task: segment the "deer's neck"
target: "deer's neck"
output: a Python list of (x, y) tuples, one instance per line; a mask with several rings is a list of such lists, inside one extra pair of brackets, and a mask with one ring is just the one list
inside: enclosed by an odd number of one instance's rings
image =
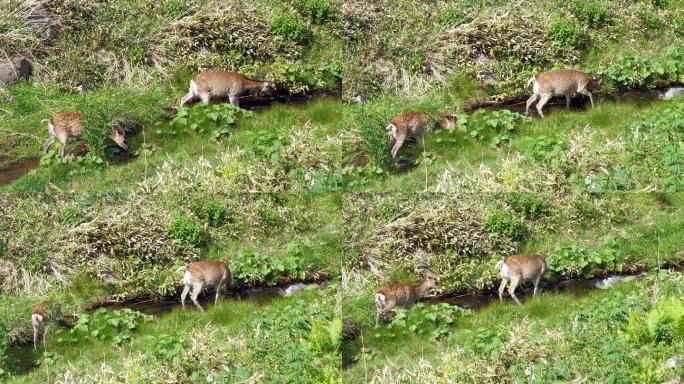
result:
[(258, 90), (262, 88), (265, 82), (263, 81), (256, 81), (245, 78), (243, 82), (243, 87), (246, 91), (247, 89), (251, 90)]
[(429, 282), (425, 281), (420, 284), (413, 287), (415, 287), (414, 289), (418, 297), (424, 297), (429, 289), (428, 287), (428, 283)]

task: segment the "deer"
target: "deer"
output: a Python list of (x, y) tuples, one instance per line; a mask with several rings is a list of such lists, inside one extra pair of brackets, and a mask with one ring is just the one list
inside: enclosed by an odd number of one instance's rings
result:
[(251, 91), (257, 91), (261, 92), (267, 96), (272, 96), (274, 92), (273, 84), (268, 81), (257, 81), (249, 79), (239, 73), (216, 70), (211, 70), (197, 74), (190, 82), (189, 92), (182, 97), (180, 105), (182, 107), (192, 101), (199, 99), (206, 105), (208, 105), (216, 100), (228, 97), (232, 105), (239, 107), (239, 96)]
[(575, 93), (582, 94), (589, 97), (593, 109), (594, 105), (591, 90), (598, 89), (602, 84), (602, 77), (593, 72), (591, 78), (581, 71), (573, 70), (557, 70), (555, 71), (550, 71), (536, 75), (529, 79), (527, 86), (533, 85), (533, 93), (526, 103), (526, 115), (529, 115), (530, 106), (539, 98), (536, 108), (540, 116), (544, 117), (542, 109), (547, 102), (554, 96), (565, 96), (566, 100), (566, 108), (569, 109), (571, 95)]
[[(391, 155), (394, 159), (399, 150), (407, 137), (413, 137), (417, 140), (421, 139), (430, 125), (432, 119), (428, 114), (421, 112), (406, 112), (395, 116), (386, 128), (390, 136)], [(433, 125), (437, 128), (443, 128), (452, 129), (455, 125), (456, 115), (445, 115), (435, 120)]]
[[(65, 151), (68, 140), (71, 137), (80, 139), (83, 130), (81, 122), (81, 115), (75, 112), (69, 112), (67, 113), (58, 113), (51, 119), (44, 119), (40, 123), (47, 123), (48, 131), (50, 136), (45, 142), (43, 148), (43, 153), (46, 154), (50, 146), (57, 140), (62, 144), (59, 150), (59, 155), (63, 157), (65, 155)], [(109, 137), (120, 147), (125, 150), (129, 149), (125, 139), (125, 135), (114, 128), (110, 127)]]
[(522, 255), (513, 255), (501, 260), (497, 262), (496, 267), (500, 272), (502, 278), (502, 282), (499, 288), (499, 295), (500, 301), (503, 301), (503, 292), (508, 284), (508, 292), (518, 305), (522, 305), (515, 294), (515, 290), (521, 282), (530, 281), (534, 282), (534, 288), (533, 297), (537, 295), (539, 283), (547, 269), (546, 263), (543, 257), (539, 255)]
[[(34, 350), (37, 350), (37, 344), (40, 337), (40, 332), (46, 322), (50, 321), (50, 320), (58, 322), (64, 322), (73, 324), (78, 317), (78, 314), (74, 313), (68, 314), (63, 314), (59, 305), (56, 305), (52, 311), (48, 311), (48, 306), (45, 302), (41, 302), (34, 307), (31, 318), (33, 329), (33, 340)], [(44, 332), (43, 338), (44, 340), (45, 333)], [(47, 327), (44, 331), (47, 332)]]
[(230, 285), (232, 276), (230, 271), (225, 263), (218, 261), (198, 261), (189, 264), (185, 270), (183, 280), (184, 288), (181, 294), (181, 300), (182, 308), (185, 309), (185, 299), (191, 288), (192, 290), (191, 299), (196, 306), (204, 313), (204, 310), (197, 300), (198, 296), (205, 287), (213, 287), (215, 290), (215, 300), (214, 305), (217, 304), (220, 294), (220, 290), (223, 284), (227, 282), (229, 287)]
[(376, 327), (379, 325), (381, 317), (386, 317), (389, 312), (397, 305), (408, 309), (414, 306), (416, 302), (426, 296), (430, 290), (439, 287), (439, 283), (436, 281), (434, 272), (428, 267), (424, 267), (423, 280), (420, 284), (413, 285), (407, 284), (391, 284), (383, 286), (375, 295), (376, 309)]

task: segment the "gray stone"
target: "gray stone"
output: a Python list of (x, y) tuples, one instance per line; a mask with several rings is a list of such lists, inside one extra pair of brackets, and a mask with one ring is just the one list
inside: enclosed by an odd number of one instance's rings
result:
[(32, 69), (30, 62), (24, 57), (19, 56), (15, 56), (6, 61), (0, 61), (0, 89), (19, 81), (20, 79), (29, 77)]

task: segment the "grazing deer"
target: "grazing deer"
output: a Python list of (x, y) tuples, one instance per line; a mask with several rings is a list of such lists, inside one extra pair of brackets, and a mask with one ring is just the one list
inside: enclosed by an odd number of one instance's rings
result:
[[(413, 137), (417, 140), (421, 139), (427, 130), (431, 119), (426, 113), (420, 112), (405, 112), (394, 117), (394, 118), (386, 128), (390, 136), (391, 155), (394, 159), (397, 153), (402, 146), (407, 137)], [(434, 121), (435, 128), (445, 128), (452, 129), (455, 125), (455, 115), (446, 115)]]
[[(43, 153), (46, 153), (55, 140), (59, 140), (61, 144), (59, 155), (63, 157), (69, 137), (80, 138), (83, 130), (82, 127), (80, 114), (73, 112), (56, 114), (52, 119), (43, 119), (42, 123), (47, 122), (48, 130), (50, 136), (44, 143)], [(128, 147), (126, 143), (124, 134), (112, 127), (109, 133), (109, 137), (120, 147), (127, 151)]]
[(199, 261), (191, 263), (187, 266), (184, 274), (183, 281), (185, 286), (181, 296), (181, 301), (183, 309), (185, 309), (185, 298), (192, 287), (191, 299), (198, 308), (202, 311), (204, 310), (197, 300), (198, 295), (200, 294), (204, 287), (213, 287), (215, 290), (215, 306), (218, 300), (222, 286), (226, 281), (230, 287), (231, 277), (231, 273), (226, 264), (218, 261)]
[(34, 350), (37, 350), (37, 344), (41, 328), (42, 328), (45, 321), (47, 317), (47, 307), (43, 302), (35, 306), (31, 317), (32, 321), (33, 331), (33, 338)]
[(258, 91), (262, 92), (267, 96), (271, 96), (274, 92), (272, 83), (267, 81), (257, 81), (251, 80), (238, 73), (215, 70), (209, 70), (201, 73), (195, 76), (190, 82), (190, 87), (189, 91), (181, 100), (181, 107), (186, 105), (188, 102), (200, 99), (204, 104), (208, 105), (214, 100), (228, 97), (232, 105), (239, 106), (239, 97), (249, 91)]
[(536, 108), (540, 116), (544, 117), (542, 109), (547, 102), (554, 96), (565, 96), (566, 100), (566, 108), (569, 108), (571, 95), (577, 93), (585, 95), (589, 97), (592, 107), (594, 106), (593, 97), (590, 91), (599, 88), (602, 84), (602, 77), (593, 72), (591, 78), (582, 72), (575, 70), (558, 70), (556, 71), (551, 71), (536, 75), (529, 79), (527, 85), (533, 84), (533, 95), (527, 100), (526, 107), (526, 115), (529, 115), (529, 108), (536, 99), (539, 98)]
[(375, 295), (376, 307), (376, 326), (378, 326), (381, 316), (385, 316), (397, 305), (409, 309), (420, 299), (426, 296), (430, 289), (439, 288), (439, 284), (435, 279), (434, 273), (430, 268), (425, 268), (424, 279), (421, 283), (416, 285), (402, 284), (394, 284), (386, 285), (379, 290)]
[[(59, 305), (54, 306), (53, 310), (49, 311), (45, 301), (35, 306), (32, 313), (33, 338), (34, 350), (37, 350), (37, 343), (40, 336), (40, 332), (46, 322), (51, 321), (60, 322), (68, 324), (73, 324), (78, 318), (78, 314), (73, 313), (69, 314), (63, 314)], [(47, 327), (44, 331), (47, 332)]]
[(542, 256), (536, 255), (514, 255), (497, 262), (496, 267), (500, 270), (502, 281), (499, 290), (499, 295), (500, 301), (503, 301), (503, 292), (507, 284), (509, 293), (519, 306), (521, 304), (515, 294), (516, 287), (522, 282), (529, 281), (533, 281), (534, 285), (533, 298), (537, 293), (539, 284), (547, 268), (546, 262)]

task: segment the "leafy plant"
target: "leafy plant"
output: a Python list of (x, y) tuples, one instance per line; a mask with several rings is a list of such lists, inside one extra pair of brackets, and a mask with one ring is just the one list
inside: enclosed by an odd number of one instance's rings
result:
[(573, 15), (593, 28), (600, 28), (605, 24), (608, 18), (608, 14), (601, 4), (595, 1), (573, 1), (570, 5), (570, 11)]
[(175, 364), (176, 363), (180, 362), (182, 353), (190, 346), (190, 342), (184, 334), (171, 334), (164, 333), (153, 336), (149, 335), (143, 337), (144, 340), (152, 345), (144, 351), (147, 354), (153, 356), (162, 361), (167, 361)]
[(293, 5), (295, 9), (303, 15), (308, 17), (316, 24), (322, 24), (333, 16), (332, 10), (325, 0), (293, 0)]
[(130, 341), (133, 333), (142, 322), (150, 321), (153, 317), (139, 312), (128, 309), (109, 311), (101, 307), (92, 314), (86, 313), (80, 313), (75, 325), (70, 329), (59, 329), (57, 332), (57, 339), (58, 343), (71, 344), (73, 345), (82, 340), (95, 339), (106, 342), (110, 342), (114, 345), (119, 345), (125, 342)]
[(642, 9), (636, 14), (644, 28), (648, 30), (655, 30), (659, 28), (662, 23), (660, 19), (656, 13), (648, 9)]
[(269, 158), (270, 160), (277, 161), (280, 159), (282, 149), (289, 144), (287, 137), (287, 132), (280, 130), (276, 130), (272, 131), (268, 130), (254, 132), (250, 131), (246, 132), (245, 149), (252, 150), (257, 156)]
[(566, 18), (559, 18), (551, 22), (548, 31), (548, 36), (552, 39), (573, 47), (579, 49), (585, 48), (588, 44), (588, 36), (574, 20)]
[(204, 136), (217, 140), (230, 134), (230, 127), (236, 122), (238, 118), (245, 116), (251, 116), (252, 112), (238, 108), (229, 103), (206, 105), (201, 102), (191, 108), (181, 107), (170, 123), (170, 126), (177, 130), (192, 131)]
[(305, 274), (305, 268), (298, 245), (294, 243), (290, 243), (287, 247), (286, 254), (276, 257), (256, 252), (248, 252), (244, 250), (240, 250), (235, 261), (233, 273), (237, 283), (248, 286), (263, 284), (271, 284), (276, 283), (278, 279), (283, 278), (297, 279), (304, 278)]
[(204, 228), (204, 227), (191, 217), (183, 216), (179, 216), (172, 219), (167, 229), (167, 233), (170, 238), (177, 239), (197, 247), (202, 247), (208, 244), (209, 240), (209, 233)]
[(530, 122), (532, 120), (518, 113), (507, 110), (501, 110), (489, 112), (483, 109), (479, 109), (469, 115), (467, 114), (459, 114), (457, 121), (457, 129), (467, 134), (478, 141), (483, 141), (493, 136), (492, 145), (497, 146), (510, 140), (510, 134), (516, 130), (521, 124)]
[(551, 255), (547, 260), (548, 268), (554, 275), (565, 277), (593, 277), (593, 272), (598, 269), (605, 269), (615, 271), (620, 271), (623, 269), (624, 255), (619, 251), (618, 242), (613, 236), (608, 235), (601, 238), (598, 246), (591, 251), (583, 246), (575, 244), (569, 245), (556, 245)]
[(470, 315), (471, 311), (445, 303), (429, 306), (427, 306), (422, 303), (418, 303), (410, 309), (396, 308), (394, 317), (389, 325), (378, 330), (375, 336), (378, 338), (391, 338), (404, 337), (411, 334), (421, 336), (426, 336), (432, 341), (451, 335), (451, 329), (456, 323), (459, 317)]
[(667, 344), (684, 339), (684, 303), (678, 298), (672, 297), (659, 301), (645, 316), (635, 312), (630, 313), (628, 322), (624, 329), (625, 335), (632, 343), (639, 345), (655, 342), (663, 342)]
[(535, 219), (541, 216), (547, 212), (547, 208), (544, 203), (538, 195), (531, 193), (514, 192), (506, 195), (505, 200), (508, 205), (515, 211), (522, 214), (531, 219)]
[(666, 49), (666, 56), (662, 57), (646, 57), (638, 54), (628, 55), (618, 55), (615, 62), (601, 72), (603, 76), (615, 83), (619, 87), (654, 87), (658, 81), (684, 82), (684, 48), (676, 46), (671, 46)]
[(487, 232), (498, 233), (513, 240), (523, 240), (526, 236), (526, 228), (514, 215), (507, 211), (503, 210), (495, 210), (490, 213), (487, 216), (484, 223), (484, 227)]
[(560, 162), (560, 157), (561, 153), (567, 150), (567, 141), (562, 136), (551, 136), (541, 135), (535, 139), (532, 151), (533, 157), (537, 160), (547, 162), (552, 164), (556, 164)]
[(310, 32), (302, 19), (291, 13), (283, 12), (277, 16), (271, 21), (270, 30), (273, 34), (278, 35), (299, 43), (303, 43), (310, 37)]
[(193, 213), (196, 216), (212, 227), (218, 227), (230, 220), (228, 211), (220, 200), (214, 199), (206, 199), (198, 198), (190, 201), (190, 209)]

